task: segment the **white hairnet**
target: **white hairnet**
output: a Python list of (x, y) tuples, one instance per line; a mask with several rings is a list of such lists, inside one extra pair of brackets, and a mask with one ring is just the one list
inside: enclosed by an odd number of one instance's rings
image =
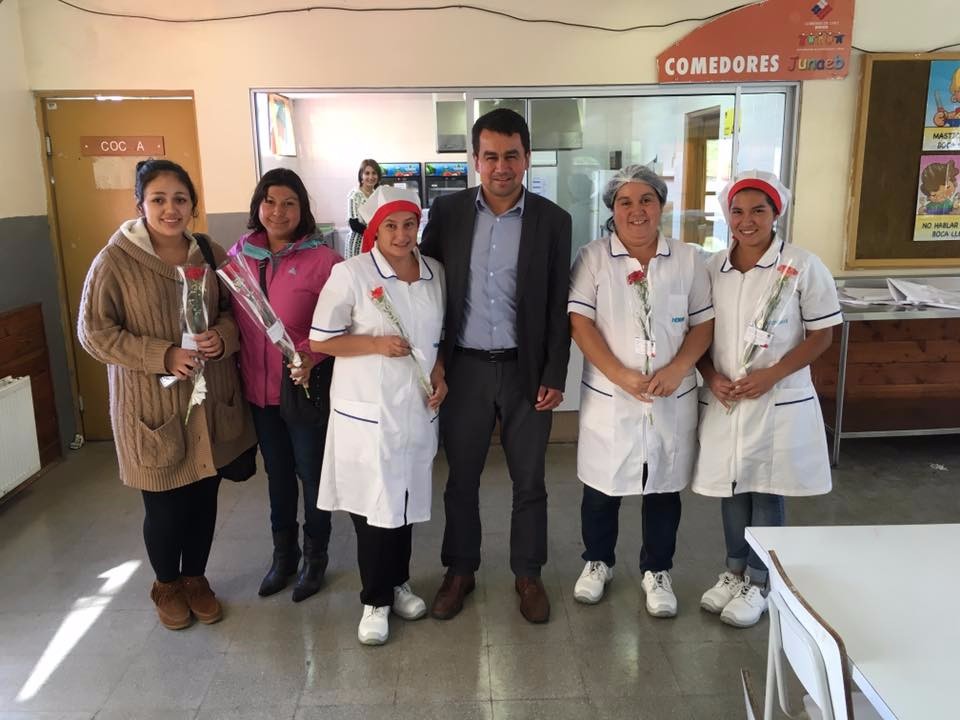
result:
[(652, 170), (646, 166), (637, 164), (632, 164), (621, 169), (608, 181), (604, 189), (602, 198), (605, 205), (608, 209), (612, 209), (615, 195), (623, 185), (632, 182), (640, 182), (645, 183), (653, 189), (662, 205), (666, 202), (667, 192), (666, 183)]

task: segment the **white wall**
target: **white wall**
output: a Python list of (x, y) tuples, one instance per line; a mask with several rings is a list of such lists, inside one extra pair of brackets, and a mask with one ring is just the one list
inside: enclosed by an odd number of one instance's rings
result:
[(405, 94), (346, 94), (341, 93), (294, 100), (295, 132), (299, 155), (299, 172), (310, 194), (315, 217), (318, 222), (331, 222), (338, 226), (346, 226), (347, 194), (357, 187), (357, 173), (361, 159), (372, 158), (380, 162), (453, 162), (466, 160), (466, 154), (437, 154), (434, 103), (431, 93)]
[[(204, 24), (173, 25), (84, 14), (52, 0), (32, 0), (19, 6), (29, 86), (34, 89), (195, 89), (208, 212), (242, 212), (255, 181), (249, 91), (250, 87), (339, 88), (514, 86), (655, 83), (655, 55), (686, 34), (694, 24), (616, 34), (542, 24), (527, 24), (461, 9), (412, 13), (356, 13), (315, 12)], [(845, 81), (808, 81), (803, 90), (795, 196), (794, 241), (820, 254), (832, 271), (841, 270), (860, 62), (856, 57)], [(858, 46), (879, 50), (922, 50), (957, 40), (950, 4), (942, 0), (916, 0), (906, 12), (901, 0), (857, 0), (854, 39)], [(587, 3), (572, 0), (529, 0), (521, 5), (507, 0), (489, 0), (488, 7), (529, 16), (617, 26), (658, 23), (709, 14), (730, 8), (729, 0), (652, 0), (643, 3), (627, 0)], [(261, 0), (170, 0), (147, 11), (172, 18), (255, 11), (265, 7)], [(145, 5), (137, 0), (85, 0), (88, 6), (115, 12), (143, 13)], [(3, 180), (0, 196), (24, 184), (19, 176)], [(382, 5), (384, 0), (352, 0), (351, 7)], [(0, 4), (0, 12), (10, 13), (10, 1)]]
[(8, 0), (0, 4), (0, 156), (3, 160), (0, 164), (0, 218), (47, 215), (47, 211), (40, 148), (40, 139), (32, 95), (30, 91), (20, 27), (20, 0)]

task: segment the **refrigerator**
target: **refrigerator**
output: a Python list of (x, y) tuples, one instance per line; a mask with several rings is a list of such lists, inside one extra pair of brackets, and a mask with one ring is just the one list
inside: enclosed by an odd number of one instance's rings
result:
[(435, 198), (467, 188), (468, 174), (468, 167), (466, 162), (425, 162), (423, 203), (425, 208), (429, 208)]
[(421, 162), (403, 162), (401, 163), (380, 163), (382, 173), (380, 184), (413, 190), (419, 197), (423, 197), (423, 179)]

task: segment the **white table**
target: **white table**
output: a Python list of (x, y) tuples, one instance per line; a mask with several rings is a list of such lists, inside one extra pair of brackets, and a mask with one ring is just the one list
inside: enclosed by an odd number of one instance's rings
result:
[(770, 564), (768, 550), (775, 550), (787, 575), (811, 606), (837, 631), (845, 643), (853, 680), (882, 716), (894, 720), (934, 720), (960, 717), (960, 524), (940, 525), (746, 528), (746, 540), (766, 564)]

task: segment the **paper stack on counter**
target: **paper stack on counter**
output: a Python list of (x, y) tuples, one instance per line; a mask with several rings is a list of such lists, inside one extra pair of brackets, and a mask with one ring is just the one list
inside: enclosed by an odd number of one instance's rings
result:
[(894, 296), (889, 287), (877, 288), (865, 288), (845, 286), (838, 288), (838, 296), (841, 303), (853, 306), (885, 305), (892, 304), (901, 304)]
[(921, 304), (929, 306), (960, 310), (960, 278), (932, 278), (922, 283), (892, 278), (888, 278), (887, 282), (890, 293), (901, 304)]

